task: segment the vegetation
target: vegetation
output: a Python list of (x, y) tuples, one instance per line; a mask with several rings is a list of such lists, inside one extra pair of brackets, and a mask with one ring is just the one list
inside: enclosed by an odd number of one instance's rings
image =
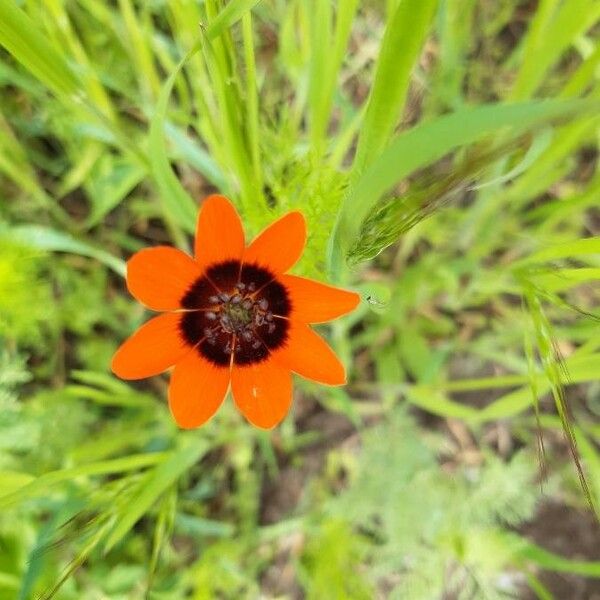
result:
[[(598, 319), (600, 266), (598, 138), (600, 119), (600, 4), (594, 0), (268, 0), (68, 1), (0, 1), (0, 599), (359, 598), (591, 598), (600, 577), (596, 512), (600, 496), (600, 340)], [(310, 228), (307, 250), (294, 272), (357, 290), (363, 298), (360, 309), (322, 329), (348, 367), (349, 385), (339, 389), (297, 381), (294, 409), (278, 429), (263, 432), (250, 426), (228, 402), (201, 430), (180, 432), (167, 411), (165, 377), (129, 385), (108, 370), (115, 348), (149, 316), (126, 294), (124, 260), (141, 247), (169, 243), (189, 252), (199, 201), (215, 189), (234, 200), (250, 235), (290, 209), (302, 209)], [(551, 533), (565, 522), (567, 544)], [(540, 518), (550, 506), (554, 519)]]

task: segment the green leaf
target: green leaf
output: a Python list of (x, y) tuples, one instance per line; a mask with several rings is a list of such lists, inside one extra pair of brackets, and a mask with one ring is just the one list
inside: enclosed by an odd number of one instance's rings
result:
[(93, 258), (104, 264), (120, 276), (124, 277), (126, 272), (125, 262), (102, 249), (93, 246), (85, 242), (80, 241), (70, 235), (47, 227), (36, 225), (24, 225), (6, 229), (0, 229), (0, 239), (15, 243), (27, 247), (47, 251), (65, 252)]
[(430, 413), (445, 417), (461, 419), (468, 421), (477, 417), (477, 411), (475, 408), (458, 403), (449, 399), (446, 395), (439, 391), (434, 391), (419, 387), (409, 387), (406, 391), (407, 400), (412, 404)]
[(0, 509), (20, 503), (44, 491), (55, 484), (85, 476), (102, 475), (140, 469), (153, 465), (164, 459), (165, 453), (155, 452), (128, 456), (128, 457), (92, 463), (76, 467), (54, 471), (44, 474), (12, 493), (0, 496)]
[(137, 494), (127, 502), (114, 527), (108, 535), (105, 545), (105, 552), (107, 552), (121, 540), (135, 524), (151, 507), (156, 501), (160, 495), (176, 482), (178, 478), (194, 465), (209, 448), (209, 444), (204, 440), (193, 440), (185, 444), (179, 449), (173, 452), (160, 464), (152, 471), (147, 474), (140, 484)]
[(575, 286), (600, 280), (600, 268), (563, 268), (550, 271), (532, 273), (529, 278), (531, 282), (536, 288), (540, 288), (545, 292), (563, 292)]
[(260, 2), (260, 0), (230, 0), (225, 7), (208, 25), (206, 29), (206, 34), (209, 39), (213, 40), (220, 36), (225, 30), (242, 18), (242, 16)]
[(579, 561), (566, 558), (548, 551), (535, 544), (523, 539), (517, 552), (518, 556), (521, 560), (533, 563), (537, 566), (550, 571), (559, 572), (563, 572), (586, 577), (600, 578), (600, 561)]
[(348, 249), (359, 237), (362, 223), (371, 212), (383, 194), (411, 173), (434, 162), (453, 150), (480, 140), (493, 134), (499, 135), (507, 130), (514, 136), (557, 119), (570, 117), (599, 107), (597, 101), (573, 100), (569, 101), (545, 101), (516, 104), (497, 104), (465, 108), (413, 128), (399, 135), (366, 171), (344, 199), (336, 225), (330, 239), (328, 253), (330, 272), (334, 275), (340, 269), (342, 259)]
[(367, 165), (378, 156), (386, 145), (403, 112), (413, 68), (420, 55), (422, 47), (430, 28), (437, 4), (437, 0), (402, 0), (387, 23), (377, 64), (374, 81), (369, 95), (366, 116), (360, 132), (353, 168), (355, 176), (359, 176)]
[(570, 0), (566, 2), (546, 1), (541, 3), (530, 26), (523, 48), (523, 61), (513, 88), (511, 95), (513, 99), (525, 99), (533, 95), (544, 79), (548, 71), (560, 58), (563, 54), (575, 41), (578, 37), (595, 24), (600, 17), (600, 5), (594, 0)]
[(512, 268), (518, 268), (532, 265), (535, 263), (541, 263), (578, 256), (593, 255), (600, 255), (600, 238), (584, 238), (555, 245), (544, 248), (519, 261), (513, 263)]
[(55, 93), (61, 94), (74, 95), (78, 94), (82, 87), (81, 83), (70, 69), (64, 58), (41, 33), (26, 13), (22, 11), (14, 0), (0, 0), (0, 44), (22, 64)]
[(4, 494), (9, 494), (19, 489), (32, 482), (35, 478), (29, 474), (15, 471), (0, 471), (0, 487)]
[(0, 572), (0, 589), (8, 589), (12, 591), (17, 592), (19, 588), (21, 583), (20, 578), (14, 575), (8, 573)]
[(92, 201), (92, 206), (89, 217), (86, 221), (86, 227), (90, 228), (95, 226), (129, 194), (142, 180), (146, 174), (146, 169), (126, 159), (116, 159), (109, 155), (105, 155), (98, 163), (96, 172), (91, 173), (86, 182), (86, 189)]
[[(474, 418), (475, 422), (482, 423), (500, 419), (504, 419), (515, 415), (529, 408), (532, 402), (530, 386), (526, 386), (507, 394), (496, 400), (477, 413)], [(569, 384), (578, 383), (597, 380), (600, 369), (600, 354), (573, 356), (566, 360), (566, 365), (569, 375)], [(544, 374), (539, 373), (536, 377), (537, 391), (539, 395), (543, 395), (550, 390), (550, 383)]]
[(172, 170), (167, 154), (165, 142), (165, 129), (168, 101), (176, 79), (187, 62), (200, 48), (199, 41), (194, 46), (179, 63), (162, 87), (156, 108), (150, 122), (149, 145), (150, 169), (159, 189), (161, 201), (165, 209), (165, 218), (171, 217), (190, 234), (194, 232), (197, 211), (197, 207)]
[(182, 131), (167, 121), (165, 124), (165, 131), (169, 140), (173, 147), (173, 154), (189, 164), (196, 169), (220, 190), (227, 192), (229, 184), (218, 164), (214, 161), (211, 155)]

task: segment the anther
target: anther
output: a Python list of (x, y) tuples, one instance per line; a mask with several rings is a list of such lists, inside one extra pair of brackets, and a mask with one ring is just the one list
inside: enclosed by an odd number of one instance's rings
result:
[(223, 302), (227, 302), (230, 298), (229, 294), (222, 292), (219, 295), (219, 299)]
[(211, 295), (208, 300), (210, 304), (216, 304), (218, 301), (219, 303), (219, 297), (216, 295)]
[(273, 314), (270, 310), (265, 316), (265, 317), (268, 322), (271, 322), (273, 319)]
[(242, 333), (242, 338), (243, 336), (244, 340), (249, 341), (253, 338), (253, 336), (252, 332), (248, 330), (244, 330)]
[(215, 320), (216, 320), (217, 316), (215, 312), (209, 311), (205, 315), (207, 319), (212, 321)]
[(256, 289), (256, 284), (254, 282), (250, 282), (248, 285), (248, 289), (250, 292), (254, 292)]
[(257, 340), (252, 344), (252, 348), (254, 349), (258, 349), (261, 345), (261, 342), (258, 340)]
[(273, 323), (270, 323), (268, 327), (268, 333), (271, 334), (275, 331), (276, 327), (277, 326)]
[(264, 311), (266, 311), (268, 308), (268, 301), (264, 298), (262, 298), (259, 302), (259, 308)]
[(231, 303), (234, 304), (238, 304), (241, 302), (242, 298), (239, 294), (237, 294), (231, 298)]
[(252, 308), (253, 303), (250, 299), (246, 299), (242, 304), (242, 307), (246, 310), (250, 310), (248, 309)]

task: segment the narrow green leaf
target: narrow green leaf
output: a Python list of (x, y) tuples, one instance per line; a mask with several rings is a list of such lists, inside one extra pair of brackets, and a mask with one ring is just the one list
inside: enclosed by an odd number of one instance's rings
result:
[(574, 240), (544, 248), (519, 261), (513, 263), (512, 267), (517, 269), (526, 266), (531, 266), (537, 263), (542, 263), (579, 256), (583, 256), (600, 255), (600, 238), (584, 238), (582, 239)]
[[(532, 404), (531, 389), (529, 385), (504, 395), (478, 412), (475, 418), (476, 422), (483, 423), (514, 416), (528, 409)], [(569, 375), (569, 384), (586, 382), (596, 380), (600, 371), (600, 355), (595, 355), (574, 356), (567, 359), (566, 364)], [(536, 378), (537, 392), (540, 396), (550, 391), (550, 383), (544, 374), (539, 373)]]
[(571, 100), (567, 101), (545, 101), (516, 104), (499, 104), (465, 108), (413, 128), (399, 135), (371, 165), (344, 199), (329, 245), (329, 257), (330, 272), (335, 275), (347, 250), (358, 238), (362, 224), (384, 193), (411, 173), (441, 158), (449, 152), (482, 139), (490, 135), (508, 131), (514, 136), (557, 119), (569, 117), (598, 108), (598, 101)]
[(205, 440), (194, 440), (186, 444), (181, 448), (173, 452), (160, 464), (144, 478), (139, 487), (137, 495), (130, 499), (120, 517), (108, 536), (105, 545), (105, 552), (107, 552), (119, 542), (142, 516), (148, 511), (162, 493), (175, 483), (179, 477), (198, 461), (203, 454), (208, 450), (209, 446)]
[(446, 397), (446, 395), (439, 391), (434, 391), (419, 387), (409, 388), (406, 391), (406, 396), (409, 402), (432, 414), (460, 419), (468, 421), (476, 417), (478, 411), (472, 407), (455, 402)]
[(353, 171), (358, 176), (378, 156), (386, 145), (403, 112), (412, 72), (430, 28), (437, 4), (437, 0), (402, 0), (387, 23), (376, 68), (374, 80), (367, 102), (367, 111), (359, 136)]
[(168, 101), (176, 79), (187, 62), (200, 48), (200, 43), (198, 41), (179, 63), (162, 87), (156, 108), (151, 119), (149, 136), (151, 172), (158, 186), (162, 204), (165, 208), (165, 218), (171, 217), (185, 230), (190, 233), (194, 233), (197, 209), (196, 205), (173, 172), (167, 154), (165, 142), (165, 126)]
[(530, 277), (531, 283), (545, 292), (563, 292), (573, 287), (594, 281), (600, 281), (600, 268), (564, 268), (551, 271), (533, 273)]
[(209, 39), (213, 40), (220, 36), (225, 30), (242, 18), (245, 12), (249, 11), (261, 1), (259, 0), (230, 0), (225, 7), (208, 25), (206, 29), (206, 34)]
[(0, 589), (15, 591), (16, 593), (20, 586), (20, 578), (15, 575), (3, 572), (0, 572)]
[(186, 135), (183, 131), (167, 121), (165, 124), (165, 131), (170, 143), (172, 144), (174, 157), (183, 160), (193, 167), (204, 176), (220, 190), (226, 193), (229, 191), (229, 184), (218, 164), (214, 160), (210, 154)]
[(35, 225), (23, 225), (7, 229), (0, 229), (0, 239), (20, 244), (26, 247), (49, 251), (65, 252), (93, 258), (104, 264), (120, 276), (124, 277), (126, 272), (124, 261), (99, 248), (78, 240), (66, 233), (63, 233), (47, 227)]
[(152, 552), (148, 572), (147, 596), (152, 588), (157, 567), (162, 548), (172, 531), (177, 509), (177, 490), (173, 487), (169, 493), (165, 496), (161, 503), (156, 524), (154, 531)]
[(518, 549), (517, 553), (520, 559), (533, 563), (537, 566), (549, 571), (569, 573), (586, 577), (600, 578), (600, 561), (579, 561), (566, 558), (548, 551), (527, 540), (523, 539), (523, 542)]
[(0, 471), (0, 490), (1, 488), (4, 494), (9, 494), (19, 489), (32, 482), (35, 478), (29, 474), (15, 471)]
[(76, 467), (49, 472), (39, 477), (30, 483), (9, 494), (0, 496), (0, 509), (20, 503), (44, 491), (48, 488), (58, 483), (85, 476), (102, 475), (140, 469), (153, 465), (164, 459), (165, 454), (156, 452), (134, 455), (123, 458), (92, 463)]
[(332, 3), (327, 0), (312, 0), (308, 4), (310, 50), (308, 104), (310, 125), (311, 143), (316, 152), (320, 154), (332, 103), (332, 88), (329, 81), (331, 57), (333, 9)]
[(35, 24), (14, 0), (0, 0), (0, 44), (22, 64), (55, 93), (59, 94), (74, 95), (78, 94), (82, 87), (80, 83), (64, 59), (38, 29)]
[(511, 98), (522, 100), (532, 96), (543, 81), (548, 71), (560, 58), (567, 49), (574, 43), (576, 39), (594, 25), (600, 17), (600, 4), (595, 0), (573, 0), (558, 3), (554, 0), (542, 2), (536, 14), (523, 48), (523, 62), (516, 79)]

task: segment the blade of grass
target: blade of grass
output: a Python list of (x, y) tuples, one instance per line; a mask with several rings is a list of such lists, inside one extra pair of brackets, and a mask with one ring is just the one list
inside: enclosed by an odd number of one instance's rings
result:
[(209, 40), (213, 40), (220, 36), (226, 30), (242, 18), (245, 13), (249, 11), (261, 1), (259, 0), (231, 0), (219, 14), (215, 18), (211, 20), (206, 29), (206, 35)]
[(65, 252), (93, 258), (104, 264), (120, 276), (124, 277), (126, 272), (124, 261), (99, 248), (78, 240), (68, 234), (57, 231), (43, 226), (33, 225), (23, 225), (8, 229), (0, 230), (0, 239), (17, 243), (27, 247), (48, 251)]
[(185, 247), (185, 239), (179, 230), (179, 226), (189, 233), (194, 233), (197, 209), (196, 205), (175, 175), (168, 159), (164, 136), (167, 107), (169, 99), (175, 80), (189, 59), (201, 48), (199, 40), (182, 59), (164, 84), (160, 92), (158, 102), (150, 122), (149, 144), (150, 148), (150, 163), (151, 171), (158, 187), (165, 217), (171, 225), (179, 246)]
[(480, 140), (487, 136), (509, 130), (514, 137), (528, 130), (560, 118), (564, 118), (599, 107), (597, 101), (570, 100), (535, 102), (507, 105), (502, 104), (465, 108), (427, 123), (419, 125), (399, 135), (371, 165), (345, 197), (335, 226), (329, 241), (328, 256), (329, 271), (334, 279), (343, 271), (342, 266), (343, 258), (350, 246), (359, 236), (361, 225), (384, 193), (412, 172), (439, 159), (452, 150)]
[(309, 4), (310, 9), (308, 15), (309, 19), (310, 51), (309, 74), (308, 106), (310, 129), (311, 144), (316, 156), (321, 155), (331, 104), (331, 89), (328, 89), (328, 76), (332, 38), (333, 5), (327, 0), (312, 0)]
[(149, 472), (140, 484), (134, 497), (130, 498), (109, 534), (104, 545), (104, 551), (109, 552), (128, 532), (134, 525), (151, 507), (156, 501), (158, 497), (177, 481), (177, 479), (196, 463), (209, 448), (208, 442), (204, 440), (193, 440), (186, 443), (179, 449), (171, 453), (153, 470)]
[(542, 2), (536, 14), (524, 46), (522, 50), (524, 58), (511, 94), (512, 100), (523, 100), (533, 95), (544, 79), (548, 71), (575, 40), (578, 36), (582, 34), (595, 24), (600, 17), (600, 5), (594, 0), (572, 0), (557, 4), (556, 0)]
[(263, 186), (262, 179), (262, 171), (260, 161), (259, 129), (258, 98), (256, 66), (254, 50), (254, 44), (251, 11), (246, 11), (242, 18), (242, 25), (244, 56), (246, 75), (245, 103), (246, 105), (246, 133), (249, 143), (252, 165), (254, 173), (254, 177), (257, 187), (262, 190)]
[(386, 145), (404, 110), (409, 85), (412, 72), (430, 28), (437, 4), (437, 0), (402, 0), (387, 23), (376, 68), (373, 84), (367, 102), (367, 111), (359, 136), (353, 167), (353, 178), (355, 182), (363, 171), (381, 152)]
[(104, 475), (145, 468), (164, 461), (166, 454), (161, 452), (156, 452), (128, 456), (128, 457), (105, 461), (101, 461), (76, 467), (49, 472), (39, 477), (30, 483), (25, 485), (12, 493), (0, 496), (0, 509), (18, 504), (45, 491), (50, 487), (62, 482), (85, 476)]
[(76, 75), (71, 70), (64, 58), (42, 34), (26, 13), (12, 0), (0, 0), (0, 44), (49, 88), (58, 94), (64, 94), (72, 96), (79, 94), (82, 86)]
[(135, 62), (135, 72), (138, 78), (140, 87), (146, 97), (147, 101), (151, 101), (158, 96), (160, 88), (160, 82), (154, 62), (151, 49), (146, 38), (146, 31), (142, 28), (139, 15), (136, 13), (131, 0), (119, 0), (118, 3), (125, 27), (125, 31), (131, 50), (130, 54)]
[(586, 577), (600, 578), (600, 561), (579, 561), (566, 558), (548, 551), (533, 543), (526, 539), (522, 538), (518, 546), (517, 554), (520, 559), (534, 564), (546, 570), (574, 574)]

